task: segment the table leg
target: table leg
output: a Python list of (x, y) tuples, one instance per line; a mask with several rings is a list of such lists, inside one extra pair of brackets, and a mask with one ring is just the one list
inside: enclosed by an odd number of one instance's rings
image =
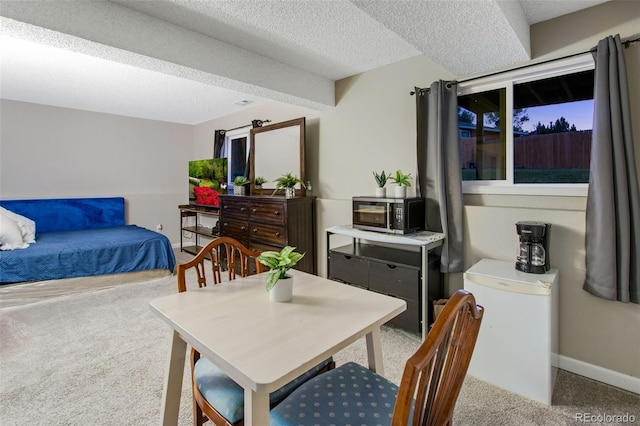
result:
[(250, 389), (244, 389), (244, 410), (245, 414), (244, 421), (244, 425), (247, 426), (257, 425), (257, 426), (269, 424), (269, 394), (262, 392), (256, 392)]
[(376, 327), (370, 332), (366, 335), (366, 339), (367, 351), (368, 357), (369, 369), (375, 372), (380, 375), (384, 376), (384, 371), (382, 351), (381, 335), (381, 331), (379, 327)]
[(179, 412), (183, 378), (186, 354), (187, 344), (175, 330), (173, 333), (171, 347), (169, 353), (169, 358), (166, 378), (163, 392), (161, 412), (162, 418), (162, 424), (165, 426), (172, 426), (177, 425)]

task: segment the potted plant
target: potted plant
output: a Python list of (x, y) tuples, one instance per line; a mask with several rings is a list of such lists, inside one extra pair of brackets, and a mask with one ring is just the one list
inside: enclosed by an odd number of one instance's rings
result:
[(261, 176), (257, 176), (254, 181), (255, 188), (256, 187), (262, 187), (263, 184), (266, 183), (266, 179), (265, 178)]
[(234, 180), (234, 195), (244, 195), (246, 194), (245, 189), (245, 185), (246, 185), (250, 182), (248, 178), (244, 176), (237, 176)]
[(285, 189), (285, 198), (290, 198), (294, 197), (295, 193), (295, 185), (300, 184), (301, 186), (306, 188), (305, 184), (300, 178), (296, 177), (293, 173), (289, 172), (289, 173), (283, 175), (274, 181), (277, 183), (276, 188), (272, 195), (273, 195), (280, 189)]
[(394, 176), (390, 176), (389, 179), (393, 180), (397, 185), (395, 189), (395, 194), (396, 198), (406, 198), (406, 187), (411, 186), (411, 174), (404, 174), (401, 170), (397, 170)]
[(267, 182), (265, 178), (261, 176), (257, 176), (254, 180), (254, 189), (256, 194), (260, 195), (262, 192), (262, 185)]
[(375, 192), (375, 196), (378, 197), (385, 197), (386, 195), (386, 190), (385, 186), (387, 181), (389, 178), (388, 174), (387, 176), (384, 170), (380, 173), (373, 171), (373, 174), (377, 184), (377, 187)]
[(286, 246), (280, 252), (272, 251), (266, 251), (261, 253), (257, 258), (260, 263), (266, 266), (270, 269), (267, 276), (266, 289), (269, 293), (270, 300), (277, 302), (286, 302), (292, 300), (293, 277), (286, 274), (301, 259), (305, 256), (295, 251), (297, 247)]

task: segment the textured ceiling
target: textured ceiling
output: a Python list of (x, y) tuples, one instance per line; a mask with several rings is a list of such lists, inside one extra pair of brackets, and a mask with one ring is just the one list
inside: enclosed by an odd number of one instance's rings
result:
[(418, 55), (425, 55), (458, 77), (530, 60), (529, 28), (532, 24), (596, 5), (608, 0), (420, 0), (390, 1), (386, 0), (230, 1), (193, 0), (33, 1), (0, 0), (0, 97), (9, 99), (188, 124), (195, 124), (234, 112), (245, 107), (235, 104), (242, 99), (255, 105), (272, 99), (317, 109), (334, 106), (334, 81)]

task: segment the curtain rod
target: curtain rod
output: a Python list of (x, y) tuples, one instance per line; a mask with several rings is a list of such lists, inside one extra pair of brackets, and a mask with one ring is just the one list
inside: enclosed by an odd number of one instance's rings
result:
[[(457, 81), (450, 82), (450, 84), (457, 84), (480, 79), (497, 75), (526, 68), (539, 65), (561, 60), (566, 59), (573, 57), (596, 52), (597, 46), (585, 51), (568, 55), (543, 61), (532, 64), (523, 65), (518, 67), (506, 70), (491, 73), (480, 76), (470, 78)], [(640, 41), (640, 37), (633, 39), (622, 42), (622, 43), (626, 49), (632, 44)], [(409, 95), (414, 95), (416, 91), (411, 91)]]
[(249, 127), (261, 127), (265, 123), (269, 123), (272, 121), (270, 120), (253, 120), (252, 123), (245, 125), (229, 129), (224, 130), (224, 132), (227, 132), (244, 128)]

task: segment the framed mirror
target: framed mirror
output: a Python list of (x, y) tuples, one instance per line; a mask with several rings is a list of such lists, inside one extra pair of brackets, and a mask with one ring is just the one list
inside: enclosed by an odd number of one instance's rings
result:
[[(289, 171), (306, 183), (305, 166), (305, 117), (251, 129), (250, 134), (250, 154), (249, 158), (250, 166), (251, 193), (255, 194), (254, 182), (256, 177), (263, 177), (266, 181), (262, 186), (265, 195), (271, 195), (276, 187), (275, 180)], [(296, 195), (304, 195), (304, 189), (299, 183), (296, 187)]]

